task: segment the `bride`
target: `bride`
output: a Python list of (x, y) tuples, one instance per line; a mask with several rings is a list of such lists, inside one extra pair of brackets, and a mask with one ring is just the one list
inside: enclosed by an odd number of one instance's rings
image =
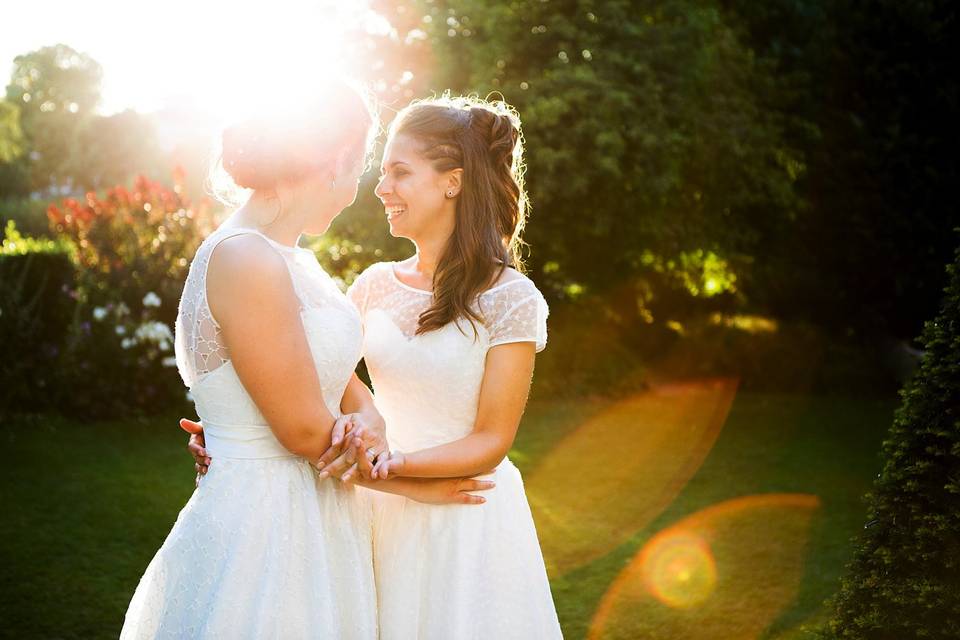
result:
[[(418, 252), (403, 262), (374, 264), (358, 277), (348, 293), (364, 320), (364, 356), (376, 394), (376, 406), (389, 424), (388, 440), (393, 452), (380, 455), (375, 465), (362, 454), (361, 440), (342, 436), (347, 424), (338, 422), (333, 445), (318, 462), (326, 475), (377, 490), (392, 481), (480, 474), (492, 467), (497, 487), (479, 507), (427, 505), (404, 496), (370, 492), (374, 508), (373, 546), (381, 639), (560, 638), (561, 633), (520, 473), (507, 457), (526, 403), (536, 353), (545, 347), (547, 305), (533, 283), (516, 269), (526, 202), (522, 179), (522, 141), (517, 114), (506, 105), (458, 97), (417, 102), (401, 111), (392, 124), (376, 192), (384, 204), (392, 235), (412, 239)], [(180, 423), (194, 434), (189, 445), (202, 475), (216, 454), (205, 450), (201, 426), (188, 420)], [(360, 384), (352, 399), (344, 398), (344, 411), (362, 411)]]
[[(354, 200), (375, 129), (375, 119), (361, 95), (343, 83), (332, 83), (323, 99), (306, 104), (284, 121), (256, 119), (225, 130), (223, 140), (223, 165), (238, 186), (253, 189), (252, 196), (200, 245), (192, 263), (180, 303), (176, 327), (176, 362), (205, 426), (206, 446), (217, 460), (180, 513), (170, 533), (144, 573), (128, 607), (120, 638), (377, 638), (378, 627), (368, 502), (355, 487), (318, 481), (312, 464), (330, 447), (333, 428), (348, 421), (341, 416), (340, 401), (357, 397), (358, 414), (350, 417), (351, 448), (362, 447), (368, 467), (386, 447), (382, 420), (362, 418), (373, 415), (355, 389), (363, 384), (352, 374), (361, 354), (362, 332), (359, 314), (308, 250), (296, 248), (300, 233), (323, 233), (337, 214)], [(380, 488), (430, 502), (467, 502), (465, 491), (488, 488), (491, 483), (459, 479), (429, 482), (398, 479)]]

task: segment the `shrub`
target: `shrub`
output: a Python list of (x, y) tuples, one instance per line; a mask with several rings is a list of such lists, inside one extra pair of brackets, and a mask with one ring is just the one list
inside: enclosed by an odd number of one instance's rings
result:
[(0, 224), (4, 227), (12, 220), (15, 224), (18, 232), (31, 237), (49, 237), (50, 233), (46, 213), (48, 202), (43, 200), (26, 197), (4, 197), (0, 202)]
[(535, 397), (606, 396), (619, 396), (645, 387), (647, 370), (639, 353), (622, 338), (623, 331), (614, 318), (604, 314), (602, 305), (553, 303), (548, 318), (548, 346), (537, 358), (532, 393)]
[(110, 188), (102, 198), (89, 192), (83, 202), (68, 198), (47, 208), (50, 230), (57, 240), (26, 239), (10, 223), (0, 259), (0, 334), (6, 348), (1, 411), (28, 411), (51, 409), (79, 418), (94, 418), (188, 408), (184, 388), (175, 368), (172, 327), (191, 256), (214, 224), (206, 202), (194, 207), (182, 196), (179, 175), (173, 190), (139, 176), (130, 191), (123, 187)]
[(70, 239), (77, 248), (77, 260), (88, 305), (123, 304), (135, 315), (145, 310), (144, 298), (150, 291), (160, 298), (160, 306), (152, 313), (159, 320), (172, 326), (176, 316), (176, 307), (191, 258), (199, 244), (212, 228), (212, 218), (206, 200), (194, 208), (182, 194), (179, 175), (173, 190), (138, 175), (132, 192), (121, 186), (109, 189), (102, 199), (92, 192), (87, 194), (84, 203), (67, 197), (60, 206), (52, 205), (47, 209), (51, 230)]
[(36, 411), (46, 408), (60, 381), (59, 361), (63, 354), (76, 304), (76, 277), (70, 242), (24, 238), (12, 220), (7, 223), (0, 251), (0, 342), (3, 346), (4, 363), (0, 373), (0, 412), (19, 411)]
[(868, 523), (860, 535), (854, 557), (835, 602), (835, 613), (824, 634), (833, 638), (960, 638), (960, 249), (953, 264), (948, 267), (949, 281), (939, 316), (926, 324), (921, 338), (926, 352), (917, 372), (900, 393), (902, 401), (881, 452), (883, 466), (872, 492), (867, 495)]

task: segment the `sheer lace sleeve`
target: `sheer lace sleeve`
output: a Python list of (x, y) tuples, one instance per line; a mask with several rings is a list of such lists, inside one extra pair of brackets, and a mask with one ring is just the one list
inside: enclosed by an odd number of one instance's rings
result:
[(546, 322), (549, 311), (547, 304), (541, 293), (530, 280), (524, 278), (494, 288), (483, 294), (483, 307), (490, 339), (489, 347), (512, 342), (535, 342), (537, 353), (545, 349), (547, 338), (547, 327)]
[(212, 315), (206, 298), (206, 278), (208, 265), (213, 251), (219, 243), (237, 233), (215, 231), (198, 248), (196, 255), (190, 266), (179, 304), (174, 333), (174, 347), (178, 371), (186, 386), (191, 387), (201, 378), (229, 361), (229, 352), (222, 337), (220, 325)]
[(356, 278), (348, 288), (346, 294), (349, 299), (354, 305), (360, 313), (361, 318), (365, 315), (369, 296), (369, 283), (372, 267), (369, 267), (356, 277)]

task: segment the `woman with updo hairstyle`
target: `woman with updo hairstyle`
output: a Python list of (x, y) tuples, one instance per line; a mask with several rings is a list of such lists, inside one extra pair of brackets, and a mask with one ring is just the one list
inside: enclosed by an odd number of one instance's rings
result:
[(348, 292), (360, 312), (364, 327), (364, 357), (376, 394), (376, 405), (388, 425), (389, 453), (383, 453), (368, 473), (362, 464), (350, 466), (349, 453), (334, 445), (321, 459), (326, 474), (376, 489), (384, 481), (465, 477), (496, 483), (494, 489), (472, 498), (477, 507), (426, 505), (398, 494), (370, 493), (374, 506), (373, 549), (382, 640), (417, 638), (549, 639), (562, 637), (536, 532), (519, 471), (507, 457), (523, 413), (530, 387), (536, 353), (546, 346), (547, 303), (532, 281), (522, 273), (521, 236), (528, 208), (523, 179), (523, 141), (518, 113), (504, 102), (447, 96), (413, 103), (401, 111), (391, 124), (376, 192), (382, 202), (392, 235), (409, 239), (417, 251), (405, 261), (376, 263), (359, 276)]
[[(330, 82), (319, 97), (294, 104), (281, 115), (255, 117), (225, 129), (221, 165), (248, 197), (199, 247), (189, 269), (176, 320), (175, 344), (177, 367), (192, 396), (203, 425), (204, 461), (209, 467), (141, 579), (127, 611), (120, 638), (326, 638), (376, 640), (378, 625), (368, 497), (353, 486), (319, 480), (314, 464), (346, 432), (349, 451), (362, 457), (368, 471), (386, 449), (385, 422), (373, 406), (370, 392), (353, 373), (361, 354), (362, 328), (359, 313), (309, 251), (297, 245), (302, 233), (323, 233), (335, 217), (354, 200), (376, 128), (376, 119), (362, 93), (342, 82)], [(467, 502), (462, 487), (481, 491), (489, 483), (451, 478), (419, 483), (398, 477), (376, 487), (428, 502)]]

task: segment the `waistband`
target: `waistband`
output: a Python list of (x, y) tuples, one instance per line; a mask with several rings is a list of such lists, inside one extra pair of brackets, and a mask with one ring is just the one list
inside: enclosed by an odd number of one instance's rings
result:
[(255, 459), (284, 458), (298, 457), (286, 449), (276, 438), (268, 425), (224, 425), (203, 421), (205, 447), (211, 457), (216, 458)]

